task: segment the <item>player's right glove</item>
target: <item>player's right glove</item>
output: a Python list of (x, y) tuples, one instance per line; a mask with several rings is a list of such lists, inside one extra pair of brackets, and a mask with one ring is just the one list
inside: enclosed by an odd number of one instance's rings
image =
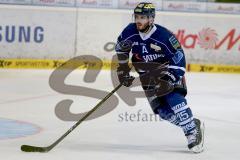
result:
[(174, 82), (175, 84), (178, 80), (176, 76), (175, 78), (175, 75), (170, 71), (164, 71), (160, 73), (161, 75), (162, 76), (158, 77), (159, 79), (164, 80), (168, 82), (173, 85), (174, 85)]
[(117, 71), (118, 78), (120, 83), (127, 87), (131, 86), (133, 81), (135, 78), (136, 77), (130, 76), (129, 71), (131, 70), (125, 70), (118, 68)]

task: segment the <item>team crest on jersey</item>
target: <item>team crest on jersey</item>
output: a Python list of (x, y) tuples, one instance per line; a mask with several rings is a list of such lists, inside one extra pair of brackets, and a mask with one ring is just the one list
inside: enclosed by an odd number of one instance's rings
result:
[(169, 40), (171, 44), (176, 50), (181, 47), (180, 44), (177, 39), (173, 36), (172, 35), (169, 39)]
[(153, 44), (149, 44), (151, 45), (149, 46), (157, 52), (161, 51), (161, 47), (157, 45)]

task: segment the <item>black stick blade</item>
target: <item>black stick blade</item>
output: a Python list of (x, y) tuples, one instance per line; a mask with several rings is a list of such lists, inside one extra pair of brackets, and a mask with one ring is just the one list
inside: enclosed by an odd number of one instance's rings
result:
[(47, 152), (50, 150), (46, 147), (39, 147), (26, 145), (22, 145), (21, 148), (22, 151), (27, 152), (41, 152), (42, 153)]

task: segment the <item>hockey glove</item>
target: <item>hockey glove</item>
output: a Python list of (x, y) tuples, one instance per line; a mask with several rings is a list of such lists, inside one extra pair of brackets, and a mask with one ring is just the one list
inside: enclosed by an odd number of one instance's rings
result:
[(127, 87), (131, 86), (133, 81), (135, 78), (135, 77), (129, 75), (129, 72), (121, 70), (117, 70), (117, 72), (118, 78), (120, 83)]
[(170, 71), (163, 71), (162, 73), (161, 71), (160, 77), (157, 78), (163, 80), (164, 80), (168, 82), (172, 85), (174, 85), (174, 82), (175, 84), (178, 80), (176, 76), (175, 78), (175, 75)]

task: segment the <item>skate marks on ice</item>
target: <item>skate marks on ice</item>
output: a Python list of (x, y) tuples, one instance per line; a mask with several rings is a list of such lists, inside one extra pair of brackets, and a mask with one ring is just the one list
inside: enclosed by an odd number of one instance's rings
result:
[(174, 146), (168, 145), (160, 145), (162, 144), (156, 145), (147, 145), (143, 144), (141, 145), (127, 144), (111, 143), (103, 142), (105, 143), (95, 142), (81, 142), (80, 140), (80, 142), (76, 144), (68, 145), (66, 149), (79, 152), (87, 152), (109, 152), (113, 153), (114, 152), (119, 153), (136, 154), (146, 154), (163, 152), (170, 153), (190, 154), (190, 153), (187, 149), (187, 147), (179, 145), (172, 145)]

